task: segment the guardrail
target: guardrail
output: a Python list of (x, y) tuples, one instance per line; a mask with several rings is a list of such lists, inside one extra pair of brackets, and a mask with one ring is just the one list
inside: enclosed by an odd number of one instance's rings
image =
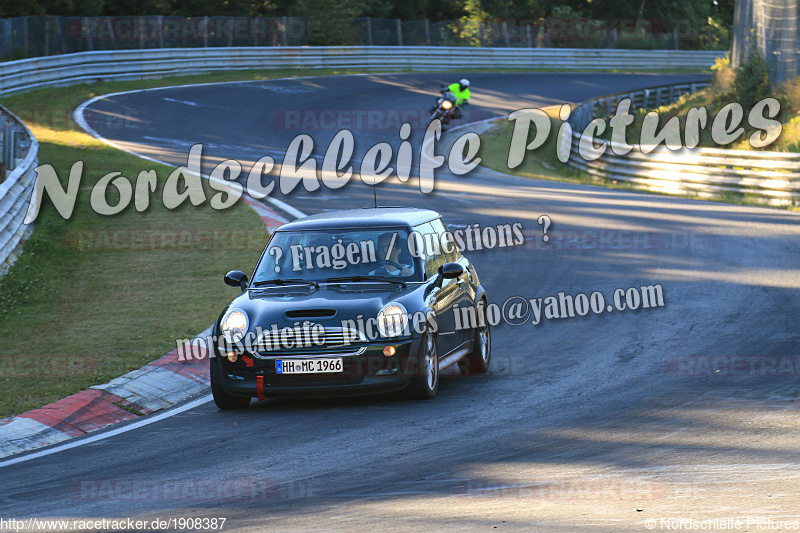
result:
[(605, 96), (583, 102), (573, 110), (568, 120), (573, 128), (569, 165), (592, 175), (630, 183), (657, 192), (694, 195), (700, 198), (711, 198), (728, 195), (770, 205), (796, 205), (800, 200), (800, 154), (779, 152), (732, 150), (701, 147), (671, 150), (661, 146), (646, 154), (636, 145), (627, 155), (616, 155), (615, 151), (623, 153), (622, 145), (609, 141), (604, 154), (594, 161), (587, 161), (580, 157), (579, 150), (584, 129), (596, 117), (608, 118), (613, 115), (620, 100), (631, 97), (631, 109), (654, 108), (674, 101), (684, 93), (697, 91), (708, 83), (695, 83), (663, 86)]
[(7, 267), (16, 257), (20, 244), (29, 232), (29, 228), (23, 223), (33, 189), (38, 161), (38, 142), (21, 120), (0, 105), (0, 274), (4, 273)]
[(457, 70), (491, 68), (519, 68), (576, 69), (587, 70), (621, 68), (632, 70), (675, 69), (708, 69), (724, 52), (659, 50), (617, 50), (486, 48), (443, 47), (300, 47), (194, 48), (84, 52), (0, 63), (0, 96), (36, 88), (106, 80), (136, 79), (239, 69), (268, 69), (292, 67), (311, 68), (353, 68), (385, 71), (395, 69), (430, 70)]

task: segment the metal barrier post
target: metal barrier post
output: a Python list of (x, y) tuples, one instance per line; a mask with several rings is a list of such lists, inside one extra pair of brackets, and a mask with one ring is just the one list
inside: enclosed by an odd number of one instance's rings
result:
[(402, 29), (402, 23), (401, 19), (396, 19), (397, 37), (398, 42), (398, 46), (403, 46)]
[(0, 185), (7, 177), (7, 168), (5, 163), (7, 159), (5, 155), (6, 129), (4, 116), (0, 115)]

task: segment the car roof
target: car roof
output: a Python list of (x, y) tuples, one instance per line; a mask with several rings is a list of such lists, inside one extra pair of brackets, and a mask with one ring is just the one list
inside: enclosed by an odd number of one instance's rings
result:
[(368, 228), (371, 227), (401, 227), (414, 226), (440, 217), (439, 213), (430, 210), (402, 207), (381, 207), (377, 208), (369, 208), (331, 211), (310, 216), (288, 223), (280, 227), (278, 231), (332, 229)]

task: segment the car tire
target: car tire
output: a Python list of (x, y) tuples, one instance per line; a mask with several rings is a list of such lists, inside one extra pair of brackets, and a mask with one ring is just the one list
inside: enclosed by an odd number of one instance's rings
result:
[(484, 373), (488, 370), (491, 360), (491, 327), (486, 314), (487, 301), (482, 299), (476, 307), (476, 315), (478, 322), (478, 327), (474, 329), (472, 352), (458, 362), (462, 374), (468, 375), (472, 375)]
[(434, 398), (438, 392), (439, 380), (439, 367), (437, 335), (430, 330), (426, 330), (421, 341), (421, 352), (418, 356), (416, 368), (410, 383), (405, 390), (406, 397), (422, 400)]
[(251, 398), (247, 397), (232, 395), (226, 392), (221, 385), (222, 375), (222, 370), (218, 361), (211, 360), (210, 377), (212, 395), (215, 403), (219, 409), (224, 410), (243, 409), (249, 405)]

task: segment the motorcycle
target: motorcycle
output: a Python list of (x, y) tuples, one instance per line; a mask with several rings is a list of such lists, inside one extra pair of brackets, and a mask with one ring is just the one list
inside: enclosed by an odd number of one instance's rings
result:
[(442, 121), (442, 124), (447, 124), (455, 110), (456, 98), (454, 94), (450, 91), (445, 91), (442, 96), (437, 99), (435, 104), (431, 111), (430, 121), (438, 119)]

